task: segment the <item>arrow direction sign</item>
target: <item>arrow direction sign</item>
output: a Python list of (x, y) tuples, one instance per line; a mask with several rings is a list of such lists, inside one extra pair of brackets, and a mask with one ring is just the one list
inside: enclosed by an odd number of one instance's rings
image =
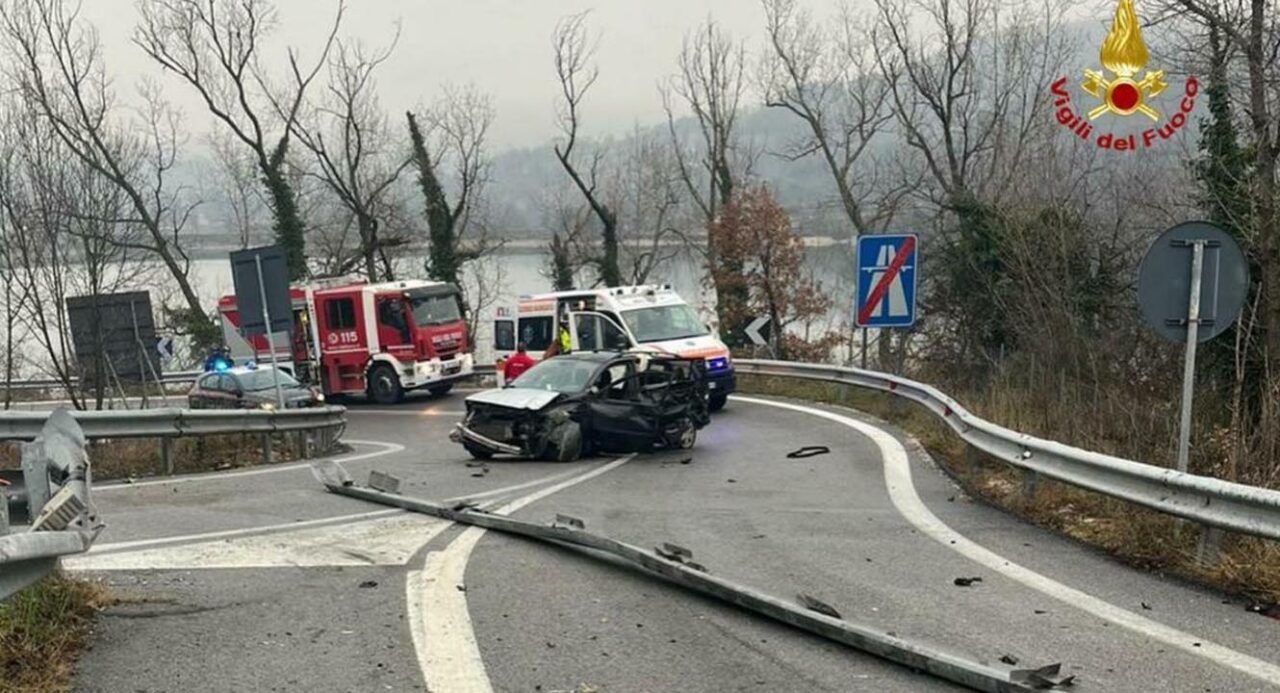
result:
[(766, 327), (770, 323), (771, 318), (767, 316), (762, 316), (754, 319), (745, 329), (746, 334), (753, 344), (760, 346), (768, 346), (768, 341), (767, 336), (761, 334), (761, 329)]
[(172, 361), (175, 356), (175, 340), (173, 336), (162, 336), (157, 338), (156, 343), (156, 349), (162, 361), (167, 362)]

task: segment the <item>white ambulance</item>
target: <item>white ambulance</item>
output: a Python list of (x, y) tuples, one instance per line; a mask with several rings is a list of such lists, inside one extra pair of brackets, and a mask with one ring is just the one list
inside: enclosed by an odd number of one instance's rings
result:
[(523, 343), (530, 357), (538, 361), (557, 337), (557, 323), (567, 321), (573, 351), (615, 351), (642, 350), (688, 358), (701, 358), (706, 360), (711, 411), (722, 409), (736, 384), (729, 350), (700, 319), (695, 309), (668, 285), (643, 285), (602, 289), (577, 290), (522, 296), (514, 308), (499, 308), (495, 314), (494, 335), (495, 358), (500, 362), (514, 354), (518, 343)]

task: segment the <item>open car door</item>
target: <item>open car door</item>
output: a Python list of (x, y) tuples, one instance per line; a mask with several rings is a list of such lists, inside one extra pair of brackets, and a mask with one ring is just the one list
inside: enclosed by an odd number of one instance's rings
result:
[(610, 316), (594, 311), (570, 312), (570, 328), (573, 351), (628, 351), (635, 346), (627, 332)]
[(658, 433), (656, 417), (652, 407), (641, 398), (635, 363), (633, 359), (619, 359), (603, 369), (590, 389), (589, 400), (593, 437), (603, 448), (612, 451), (634, 451), (650, 447)]

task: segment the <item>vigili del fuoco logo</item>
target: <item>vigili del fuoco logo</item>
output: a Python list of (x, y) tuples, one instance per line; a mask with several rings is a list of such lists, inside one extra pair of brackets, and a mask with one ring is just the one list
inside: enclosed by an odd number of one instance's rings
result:
[[(1188, 116), (1194, 108), (1199, 85), (1194, 76), (1188, 77), (1183, 88), (1183, 96), (1175, 111), (1166, 118), (1151, 100), (1167, 89), (1163, 70), (1147, 70), (1148, 52), (1142, 37), (1132, 0), (1120, 0), (1110, 30), (1101, 47), (1100, 57), (1103, 70), (1085, 69), (1081, 89), (1097, 102), (1083, 116), (1072, 109), (1070, 95), (1066, 89), (1068, 77), (1061, 77), (1051, 85), (1058, 122), (1083, 140), (1092, 142), (1102, 149), (1118, 151), (1133, 151), (1150, 148), (1173, 137), (1186, 123)], [(1144, 129), (1140, 134), (1118, 135), (1101, 129), (1106, 120), (1097, 120), (1106, 115), (1126, 118), (1137, 114), (1150, 119), (1152, 127)], [(1100, 127), (1095, 133), (1095, 120)]]

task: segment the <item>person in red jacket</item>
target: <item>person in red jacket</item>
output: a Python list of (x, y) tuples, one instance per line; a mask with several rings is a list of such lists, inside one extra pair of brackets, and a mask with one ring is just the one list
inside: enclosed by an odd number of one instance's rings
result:
[(526, 354), (526, 345), (522, 342), (517, 345), (517, 353), (505, 361), (504, 378), (505, 382), (509, 384), (535, 364), (535, 362)]

